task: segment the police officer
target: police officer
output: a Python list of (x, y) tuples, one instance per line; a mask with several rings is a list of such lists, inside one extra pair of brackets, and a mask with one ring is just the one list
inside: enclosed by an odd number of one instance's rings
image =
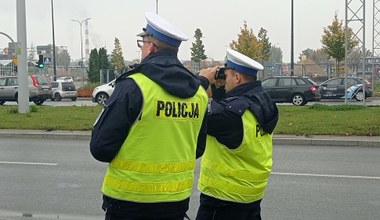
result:
[[(205, 86), (208, 81), (214, 89), (213, 98), (209, 103), (207, 123), (207, 138), (206, 149), (202, 157), (200, 178), (197, 186), (201, 192), (199, 209), (196, 220), (252, 220), (261, 219), (260, 206), (272, 167), (272, 134), (278, 120), (278, 111), (276, 105), (264, 90), (257, 78), (257, 71), (263, 69), (263, 65), (232, 49), (227, 49), (227, 59), (224, 68), (215, 67), (202, 70), (200, 74)], [(220, 79), (225, 82), (223, 87), (215, 88), (220, 83)]]
[(206, 92), (200, 84), (200, 80), (185, 68), (177, 58), (178, 49), (182, 41), (187, 40), (186, 35), (164, 19), (153, 13), (147, 12), (145, 16), (148, 24), (138, 36), (142, 38), (136, 42), (141, 50), (141, 63), (136, 65), (117, 79), (115, 89), (102, 112), (99, 116), (93, 128), (90, 144), (90, 149), (94, 158), (100, 161), (109, 163), (104, 179), (102, 188), (103, 196), (103, 209), (106, 213), (106, 219), (118, 220), (159, 219), (171, 220), (184, 219), (189, 206), (189, 199), (193, 185), (195, 164), (196, 158), (203, 154), (206, 137), (205, 117), (208, 99)]

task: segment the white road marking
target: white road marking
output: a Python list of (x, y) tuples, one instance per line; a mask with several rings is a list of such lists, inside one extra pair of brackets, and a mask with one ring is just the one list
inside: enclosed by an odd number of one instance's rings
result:
[(45, 163), (29, 162), (18, 162), (4, 161), (0, 161), (0, 164), (6, 164), (21, 165), (34, 165), (49, 166), (55, 166), (59, 164), (57, 163)]
[(376, 180), (380, 180), (380, 177), (374, 176), (360, 176), (342, 175), (322, 174), (301, 173), (290, 173), (276, 172), (272, 172), (272, 174), (277, 175), (295, 176), (302, 176), (319, 177), (337, 178), (360, 179), (367, 179)]

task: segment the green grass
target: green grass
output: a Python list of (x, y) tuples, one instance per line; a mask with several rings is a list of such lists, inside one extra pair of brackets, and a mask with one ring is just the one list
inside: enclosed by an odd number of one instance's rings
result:
[(309, 135), (340, 135), (347, 136), (351, 135), (368, 136), (380, 136), (380, 107), (369, 107), (357, 105), (341, 105), (329, 106), (318, 104), (308, 106), (279, 106), (280, 118), (279, 123), (275, 131), (275, 134), (284, 134)]
[[(340, 135), (347, 136), (351, 135), (368, 136), (380, 136), (380, 107), (369, 107), (358, 105), (339, 105), (331, 106), (316, 104), (309, 106), (279, 106), (280, 117), (279, 122), (275, 130), (274, 134), (292, 134), (308, 136), (309, 135)], [(103, 107), (99, 106), (76, 106), (66, 107), (36, 106), (32, 105), (28, 114), (19, 114), (16, 106), (0, 106), (0, 129), (21, 129), (56, 130), (91, 130), (93, 123)]]
[(92, 126), (102, 107), (100, 106), (74, 106), (64, 107), (42, 106), (36, 106), (32, 105), (28, 114), (19, 114), (17, 106), (0, 106), (0, 129), (25, 129), (54, 130), (91, 130)]

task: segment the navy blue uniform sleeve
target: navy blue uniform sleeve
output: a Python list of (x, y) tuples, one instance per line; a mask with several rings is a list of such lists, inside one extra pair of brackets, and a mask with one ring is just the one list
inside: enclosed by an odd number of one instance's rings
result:
[(214, 85), (211, 85), (212, 92), (212, 96), (213, 100), (217, 100), (218, 101), (223, 99), (225, 95), (226, 92), (224, 86), (219, 88), (215, 88), (217, 87), (213, 84)]
[(201, 86), (206, 90), (207, 90), (210, 84), (207, 78), (203, 76), (198, 76), (199, 80), (200, 78)]
[(198, 136), (198, 139), (196, 153), (196, 158), (198, 158), (202, 156), (204, 152), (206, 144), (207, 130), (207, 111), (203, 119), (201, 129)]
[(212, 136), (216, 138), (219, 142), (226, 146), (227, 148), (232, 149), (239, 147), (242, 142), (243, 138), (243, 125), (241, 116), (227, 109), (226, 106), (216, 101), (211, 101), (209, 105), (207, 123), (207, 134)]
[(136, 120), (140, 113), (142, 105), (142, 96), (141, 91), (132, 79), (127, 78), (117, 83), (114, 91), (94, 125), (90, 142), (90, 151), (94, 158), (103, 162), (111, 162), (118, 152), (125, 140), (132, 125)]

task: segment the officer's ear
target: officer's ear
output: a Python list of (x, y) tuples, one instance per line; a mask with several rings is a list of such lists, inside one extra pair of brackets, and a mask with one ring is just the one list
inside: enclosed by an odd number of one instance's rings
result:
[(238, 72), (235, 72), (235, 77), (234, 75), (235, 78), (234, 79), (236, 82), (238, 84), (242, 82), (243, 78), (242, 74)]
[(240, 84), (243, 83), (249, 82), (252, 81), (251, 77), (245, 74), (241, 73), (237, 73), (236, 75), (237, 79), (236, 79), (237, 81), (236, 82)]

